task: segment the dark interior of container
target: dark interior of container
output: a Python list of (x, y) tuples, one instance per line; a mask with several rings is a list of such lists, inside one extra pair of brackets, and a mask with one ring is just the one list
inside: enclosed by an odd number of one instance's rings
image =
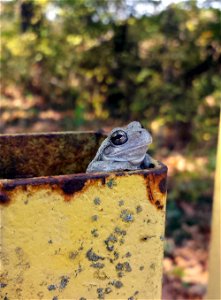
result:
[(3, 179), (28, 178), (35, 177), (61, 175), (65, 174), (84, 173), (89, 163), (95, 155), (99, 146), (105, 137), (105, 136), (100, 133), (88, 132), (66, 132), (64, 133), (47, 133), (31, 134), (1, 135), (0, 138), (0, 178)]

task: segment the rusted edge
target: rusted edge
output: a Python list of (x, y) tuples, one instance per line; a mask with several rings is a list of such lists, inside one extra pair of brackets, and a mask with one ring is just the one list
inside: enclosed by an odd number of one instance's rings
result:
[(167, 187), (167, 180), (165, 176), (164, 179), (163, 177), (159, 183), (159, 188), (161, 192), (162, 193), (166, 193)]
[(6, 179), (0, 180), (2, 186), (4, 190), (8, 191), (12, 190), (18, 186), (31, 185), (38, 185), (49, 184), (53, 185), (54, 184), (58, 184), (62, 182), (66, 182), (71, 180), (75, 182), (79, 181), (96, 180), (100, 179), (103, 180), (108, 177), (114, 175), (118, 177), (119, 176), (124, 176), (133, 175), (135, 174), (142, 175), (145, 177), (150, 174), (161, 175), (159, 174), (167, 173), (167, 167), (163, 164), (158, 162), (161, 168), (147, 169), (135, 171), (120, 172), (100, 173), (81, 173), (77, 174), (63, 175), (43, 177), (37, 177), (21, 179)]
[[(145, 176), (147, 191), (147, 196), (151, 204), (153, 204), (157, 209), (162, 210), (164, 209), (164, 204), (165, 206), (164, 199), (165, 199), (164, 195), (166, 194), (167, 188), (167, 167), (162, 169), (164, 169), (164, 172), (160, 172), (149, 174), (149, 176)], [(164, 164), (163, 167), (165, 167)]]
[[(67, 175), (44, 177), (40, 177), (21, 179), (13, 179), (7, 180), (7, 179), (0, 181), (0, 204), (7, 205), (11, 202), (8, 193), (12, 192), (15, 188), (20, 187), (26, 188), (26, 186), (38, 186), (45, 185), (53, 187), (58, 186), (66, 196), (70, 196), (76, 193), (81, 191), (86, 185), (87, 181), (101, 181), (102, 184), (105, 184), (108, 177), (112, 177), (113, 175), (117, 177), (124, 176), (130, 176), (136, 174), (141, 175), (145, 178), (149, 178), (148, 174), (153, 178), (160, 176), (165, 175), (161, 180), (159, 184), (159, 189), (161, 193), (165, 192), (166, 186), (166, 179), (167, 167), (158, 161), (159, 166), (157, 168), (140, 170), (136, 171), (123, 172), (107, 173), (87, 173)], [(152, 194), (150, 184), (147, 182), (148, 197), (153, 204), (157, 205), (158, 202), (155, 201)], [(159, 204), (158, 207), (159, 209), (161, 204)]]
[(7, 205), (9, 204), (10, 200), (9, 196), (5, 193), (2, 191), (0, 191), (0, 204)]

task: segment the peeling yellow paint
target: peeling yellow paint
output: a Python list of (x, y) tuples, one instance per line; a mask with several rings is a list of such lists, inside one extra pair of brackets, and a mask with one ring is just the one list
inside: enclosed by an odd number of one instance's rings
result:
[[(153, 174), (146, 175), (125, 173), (121, 176), (112, 175), (106, 178), (105, 183), (100, 179), (87, 180), (83, 189), (76, 193), (68, 195), (68, 202), (65, 194), (60, 192), (56, 185), (42, 184), (36, 186), (28, 184), (22, 187), (18, 186), (6, 193), (10, 199), (10, 205), (2, 206), (2, 243), (1, 294), (11, 299), (127, 299), (161, 299), (161, 289), (163, 245), (166, 194), (160, 191), (158, 185), (153, 183)], [(163, 205), (163, 209), (158, 209), (148, 197), (147, 188), (147, 180), (150, 175), (151, 195)]]

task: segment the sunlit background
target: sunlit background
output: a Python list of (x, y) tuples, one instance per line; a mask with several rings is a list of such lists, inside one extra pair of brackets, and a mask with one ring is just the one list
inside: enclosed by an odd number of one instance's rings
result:
[(208, 248), (210, 236), (210, 224), (220, 100), (221, 28), (220, 1), (202, 1), (106, 0), (0, 0), (1, 26), (1, 116), (0, 129), (2, 133), (79, 130), (98, 130), (102, 128), (107, 131), (116, 126), (124, 125), (133, 120), (141, 121), (153, 134), (153, 143), (149, 153), (169, 166), (169, 175), (166, 238), (165, 246), (163, 299), (201, 299), (205, 296), (208, 273)]

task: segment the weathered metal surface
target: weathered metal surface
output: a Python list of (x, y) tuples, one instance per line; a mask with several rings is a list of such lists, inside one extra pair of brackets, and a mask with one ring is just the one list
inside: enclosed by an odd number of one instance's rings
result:
[(2, 297), (9, 299), (125, 299), (161, 299), (161, 285), (166, 189), (166, 179), (167, 167), (153, 160), (154, 168), (140, 171), (115, 173), (79, 174), (45, 177), (20, 179), (4, 179), (0, 181), (0, 197), (2, 220), (1, 228), (2, 256), (2, 264), (0, 282)]
[(17, 178), (46, 176), (67, 174), (84, 172), (83, 166), (87, 166), (94, 156), (99, 145), (104, 138), (100, 132), (95, 133), (91, 132), (67, 132), (63, 133), (44, 133), (28, 134), (6, 135), (0, 135), (0, 178)]

